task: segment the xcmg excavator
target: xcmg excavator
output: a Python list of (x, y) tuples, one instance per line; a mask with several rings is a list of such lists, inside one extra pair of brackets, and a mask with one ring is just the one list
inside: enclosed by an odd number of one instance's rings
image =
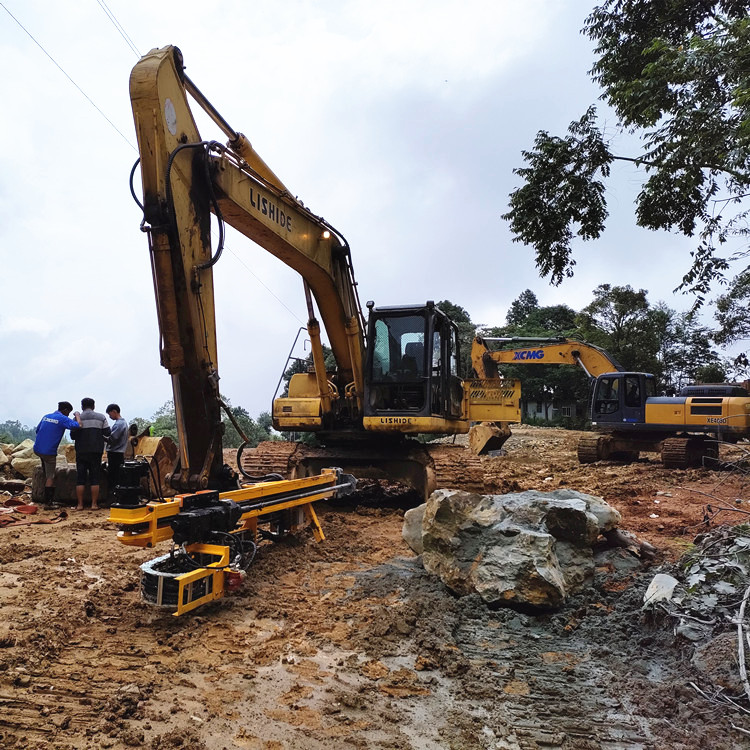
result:
[[(577, 452), (580, 463), (589, 463), (599, 460), (635, 461), (641, 451), (660, 453), (663, 464), (669, 468), (685, 468), (689, 466), (714, 465), (718, 457), (718, 442), (733, 442), (750, 437), (750, 394), (742, 387), (731, 384), (706, 384), (685, 386), (675, 397), (658, 396), (654, 375), (637, 372), (626, 372), (610, 354), (593, 344), (566, 338), (475, 338), (472, 347), (472, 366), (478, 377), (499, 377), (498, 364), (560, 364), (581, 366), (592, 382), (590, 417), (596, 434), (580, 438)], [(490, 342), (498, 343), (505, 348), (489, 349)]]
[[(359, 301), (349, 246), (339, 231), (301, 204), (255, 151), (246, 137), (233, 129), (185, 74), (181, 50), (169, 46), (149, 51), (134, 67), (129, 84), (139, 149), (143, 191), (142, 204), (131, 189), (144, 214), (142, 229), (147, 232), (161, 338), (161, 362), (171, 375), (179, 441), (179, 457), (167, 481), (179, 493), (231, 485), (234, 480), (223, 467), (221, 437), (222, 431), (212, 270), (221, 257), (225, 222), (301, 274), (309, 317), (307, 328), (314, 366), (310, 372), (292, 375), (287, 394), (273, 401), (273, 426), (280, 431), (317, 433), (320, 445), (313, 447), (287, 442), (268, 442), (237, 457), (246, 478), (272, 474), (293, 478), (309, 476), (333, 465), (362, 477), (383, 477), (403, 481), (427, 496), (438, 485), (481, 489), (483, 476), (466, 452), (450, 445), (429, 446), (405, 437), (425, 433), (451, 435), (468, 432), (471, 422), (519, 422), (519, 383), (495, 377), (463, 381), (458, 374), (459, 346), (456, 325), (434, 303), (378, 308), (368, 302), (366, 320)], [(227, 144), (201, 138), (189, 105), (188, 94), (228, 138)], [(316, 305), (337, 365), (326, 371)], [(215, 250), (211, 238), (211, 213), (219, 224)]]

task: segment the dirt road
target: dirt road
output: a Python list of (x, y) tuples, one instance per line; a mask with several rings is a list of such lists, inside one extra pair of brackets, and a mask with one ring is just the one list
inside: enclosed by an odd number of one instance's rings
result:
[[(317, 545), (308, 537), (261, 548), (243, 592), (178, 620), (139, 602), (139, 564), (157, 553), (119, 546), (103, 512), (75, 514), (59, 525), (0, 528), (0, 746), (10, 748), (166, 748), (271, 750), (368, 748), (437, 749), (750, 748), (750, 736), (730, 726), (744, 722), (698, 694), (690, 682), (710, 692), (712, 676), (691, 663), (692, 645), (675, 637), (669, 623), (648, 618), (641, 612), (642, 595), (654, 572), (623, 550), (601, 556), (595, 580), (560, 611), (537, 617), (509, 610), (491, 611), (476, 597), (455, 598), (427, 574), (400, 538), (404, 501), (372, 489), (348, 504), (318, 505), (327, 540)], [(660, 562), (676, 559), (701, 528), (706, 503), (741, 509), (748, 490), (736, 472), (667, 471), (648, 459), (624, 468), (607, 463), (579, 467), (573, 454), (576, 433), (520, 427), (508, 444), (506, 456), (484, 459), (488, 477), (505, 490), (569, 488), (600, 495), (623, 513), (623, 526), (660, 548)], [(746, 517), (723, 511), (715, 521), (744, 521)]]

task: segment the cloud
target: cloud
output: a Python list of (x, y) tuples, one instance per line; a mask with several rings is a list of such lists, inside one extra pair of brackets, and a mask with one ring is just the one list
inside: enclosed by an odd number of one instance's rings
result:
[[(276, 173), (313, 211), (324, 216), (349, 239), (363, 303), (402, 304), (448, 299), (466, 308), (479, 323), (500, 324), (509, 305), (525, 288), (533, 288), (543, 305), (574, 299), (578, 308), (587, 304), (596, 283), (611, 282), (647, 286), (652, 296), (686, 308), (670, 294), (682, 274), (689, 242), (632, 230), (630, 175), (612, 210), (613, 228), (600, 243), (580, 248), (576, 278), (555, 289), (538, 279), (531, 250), (514, 244), (502, 219), (521, 149), (530, 147), (537, 129), (562, 130), (598, 95), (585, 74), (592, 60), (590, 45), (577, 33), (590, 6), (578, 3), (417, 0), (413, 2), (346, 0), (262, 4), (233, 0), (221, 4), (221, 14), (194, 0), (133, 1), (109, 6), (141, 52), (173, 42), (182, 47), (188, 74), (233, 127), (244, 132)], [(127, 81), (137, 59), (98, 5), (9, 0), (5, 4), (110, 121), (111, 125), (6, 13), (0, 45), (0, 65), (13, 73), (0, 78), (0, 93), (10, 115), (0, 120), (0, 134), (8, 146), (0, 154), (0, 260), (4, 330), (0, 339), (6, 369), (0, 416), (32, 423), (57, 400), (88, 395), (118, 401), (126, 414), (150, 417), (170, 396), (170, 376), (159, 364), (158, 333), (147, 240), (139, 228), (141, 217), (126, 180), (137, 155)], [(229, 233), (229, 248), (215, 270), (219, 364), (224, 394), (254, 415), (267, 408), (297, 329), (307, 318), (301, 280), (281, 262), (236, 233)], [(644, 273), (656, 257), (672, 273)], [(200, 123), (204, 137), (222, 137), (202, 116)]]

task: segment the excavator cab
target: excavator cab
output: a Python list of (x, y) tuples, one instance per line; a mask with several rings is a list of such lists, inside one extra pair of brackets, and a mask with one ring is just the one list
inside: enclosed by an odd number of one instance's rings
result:
[(462, 417), (463, 384), (458, 374), (459, 349), (457, 328), (431, 301), (426, 306), (386, 307), (376, 309), (368, 302), (369, 316), (364, 393), (364, 417), (377, 417), (384, 426), (389, 424), (414, 425), (414, 431), (428, 431), (422, 419), (456, 420)]
[(656, 396), (656, 387), (654, 375), (634, 372), (613, 372), (599, 375), (595, 381), (592, 403), (591, 419), (593, 424), (616, 424), (621, 427), (630, 424), (644, 424), (646, 399)]

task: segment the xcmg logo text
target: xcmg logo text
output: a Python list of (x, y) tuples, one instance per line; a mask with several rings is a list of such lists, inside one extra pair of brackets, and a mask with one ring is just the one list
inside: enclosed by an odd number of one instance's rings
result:
[(525, 350), (523, 351), (515, 352), (514, 355), (513, 360), (538, 360), (544, 358), (544, 350)]

